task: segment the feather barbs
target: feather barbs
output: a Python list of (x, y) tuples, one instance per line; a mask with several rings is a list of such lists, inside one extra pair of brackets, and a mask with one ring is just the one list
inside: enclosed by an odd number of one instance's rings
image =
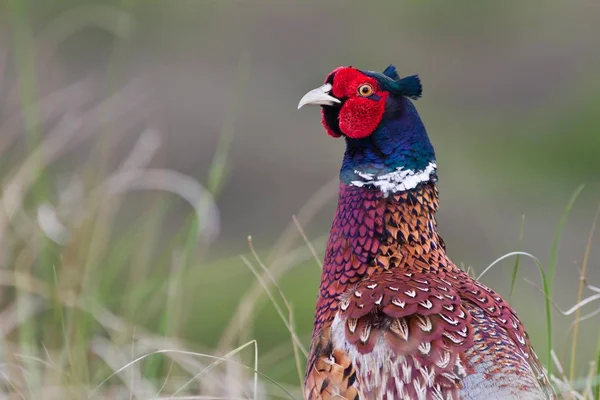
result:
[(381, 73), (370, 71), (363, 72), (367, 75), (376, 79), (380, 85), (381, 89), (387, 91), (396, 96), (404, 96), (416, 100), (422, 96), (422, 85), (418, 75), (413, 75), (402, 78), (401, 79), (394, 65), (390, 65)]

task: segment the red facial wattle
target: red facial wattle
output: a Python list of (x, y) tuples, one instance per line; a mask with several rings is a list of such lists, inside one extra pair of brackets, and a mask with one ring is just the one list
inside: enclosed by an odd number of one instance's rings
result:
[[(332, 121), (326, 115), (326, 110), (322, 110), (322, 123), (329, 135), (335, 137), (341, 136), (339, 132), (351, 138), (357, 139), (364, 138), (373, 133), (383, 118), (388, 93), (379, 89), (377, 81), (358, 70), (350, 67), (340, 67), (329, 74), (325, 82), (332, 84), (331, 94), (337, 98), (343, 101), (337, 117), (337, 121)], [(363, 85), (369, 85), (373, 92), (365, 96), (358, 92)], [(333, 123), (339, 126), (331, 126)]]
[(380, 94), (378, 100), (357, 97), (348, 99), (342, 107), (339, 114), (340, 128), (347, 136), (356, 139), (364, 138), (370, 135), (375, 131), (381, 120), (385, 111), (385, 101), (388, 94)]

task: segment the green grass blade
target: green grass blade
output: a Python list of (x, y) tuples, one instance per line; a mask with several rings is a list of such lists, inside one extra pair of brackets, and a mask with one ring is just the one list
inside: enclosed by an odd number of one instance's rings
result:
[[(600, 203), (599, 205), (593, 219), (588, 237), (588, 239), (584, 253), (581, 268), (580, 280), (577, 295), (577, 303), (582, 302), (583, 291), (586, 279), (586, 275), (588, 264), (589, 256), (592, 246), (593, 239), (597, 221), (600, 214)], [(577, 346), (581, 312), (581, 308), (578, 308), (575, 313), (574, 319), (572, 344), (571, 349), (570, 372), (569, 379), (572, 381), (575, 377), (576, 352)]]
[[(516, 279), (518, 274), (520, 258), (520, 254), (516, 255), (515, 263), (513, 269), (510, 288), (509, 297), (509, 304), (511, 301), (514, 290)], [(519, 233), (519, 242), (517, 250), (519, 253), (522, 249), (522, 246), (524, 231), (525, 215), (523, 215)]]
[[(11, 27), (13, 40), (12, 45), (14, 53), (14, 63), (17, 74), (20, 104), (27, 143), (28, 158), (33, 153), (41, 141), (39, 122), (39, 113), (37, 99), (35, 59), (35, 42), (33, 29), (30, 23), (29, 2), (25, 0), (12, 0), (9, 5), (11, 16)], [(46, 179), (40, 179), (43, 171), (39, 157), (33, 162), (35, 183), (32, 187), (32, 193), (37, 204), (41, 204), (46, 194)], [(25, 324), (19, 331), (19, 341), (26, 351), (33, 350), (32, 344), (36, 334), (34, 325)], [(18, 290), (16, 301), (18, 315), (26, 315), (28, 295)], [(47, 245), (42, 238), (39, 261), (43, 267), (53, 264), (47, 262), (48, 256)], [(33, 267), (33, 263), (27, 263), (20, 267), (25, 274), (30, 273)], [(46, 278), (51, 276), (51, 272), (42, 268)], [(21, 201), (26, 202), (25, 195)]]
[(563, 212), (556, 231), (547, 273), (543, 278), (543, 286), (546, 299), (546, 314), (547, 336), (547, 347), (548, 355), (547, 364), (548, 374), (552, 375), (552, 361), (551, 357), (552, 341), (552, 316), (551, 301), (553, 293), (554, 277), (556, 266), (559, 247), (562, 234), (568, 216), (575, 202), (582, 191), (585, 185), (583, 184), (576, 188), (569, 200)]
[(556, 268), (557, 258), (562, 232), (566, 223), (567, 218), (575, 202), (580, 194), (584, 188), (584, 183), (576, 188), (568, 202), (564, 210), (556, 230), (555, 236), (552, 248), (551, 256), (548, 268), (548, 275), (549, 291), (547, 294), (551, 299), (552, 297), (555, 270)]
[(240, 57), (235, 85), (234, 98), (228, 111), (222, 127), (218, 147), (212, 162), (208, 177), (208, 190), (216, 197), (219, 193), (225, 181), (229, 171), (228, 164), (228, 157), (235, 130), (235, 122), (237, 114), (242, 105), (243, 94), (249, 77), (250, 63), (250, 52), (244, 51)]

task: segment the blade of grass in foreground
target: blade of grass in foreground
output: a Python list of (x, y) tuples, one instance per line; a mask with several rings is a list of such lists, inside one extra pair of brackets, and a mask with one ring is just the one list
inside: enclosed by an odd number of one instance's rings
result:
[(556, 268), (557, 256), (561, 238), (563, 229), (566, 222), (568, 216), (576, 200), (584, 188), (585, 185), (582, 184), (574, 191), (565, 208), (562, 215), (556, 230), (554, 242), (552, 247), (552, 251), (550, 260), (548, 268), (548, 273), (549, 293), (546, 294), (551, 298), (552, 298), (553, 285), (555, 268)]
[[(582, 302), (583, 290), (585, 284), (585, 280), (588, 262), (597, 221), (600, 214), (600, 203), (594, 216), (588, 237), (588, 239), (583, 258), (580, 276), (580, 279), (577, 296), (577, 303)], [(569, 380), (574, 381), (575, 369), (576, 353), (578, 334), (581, 312), (581, 308), (577, 308), (574, 318), (573, 334), (570, 364), (570, 373)]]
[[(217, 198), (226, 180), (229, 160), (229, 152), (233, 139), (235, 128), (235, 120), (240, 107), (240, 102), (243, 95), (248, 77), (250, 65), (250, 54), (246, 50), (241, 56), (239, 61), (233, 101), (221, 130), (219, 144), (209, 171), (207, 190), (213, 198)], [(207, 214), (209, 204), (204, 196), (197, 206), (198, 216), (189, 222), (189, 228), (182, 251), (180, 263), (184, 267), (192, 263), (196, 254), (201, 233), (206, 223), (201, 217)], [(175, 321), (168, 316), (177, 315), (178, 305), (175, 298), (171, 296), (166, 309), (173, 311), (167, 313), (163, 319), (163, 332), (168, 335), (175, 333)], [(178, 283), (175, 279), (181, 279), (186, 269), (182, 268), (181, 270), (171, 274), (171, 284), (176, 287)]]
[[(15, 69), (17, 73), (21, 111), (26, 134), (28, 154), (33, 154), (41, 141), (39, 122), (40, 114), (38, 108), (36, 84), (36, 75), (34, 54), (36, 49), (34, 35), (29, 19), (28, 2), (23, 0), (12, 0), (9, 5), (11, 16), (11, 26), (13, 38), (12, 46), (14, 54)], [(34, 160), (36, 181), (32, 189), (35, 201), (41, 203), (46, 195), (46, 183), (42, 176), (43, 170), (39, 165), (39, 159)], [(19, 339), (22, 347), (34, 351), (34, 347), (26, 345), (33, 343), (36, 335), (35, 328), (25, 324), (26, 328), (19, 329)], [(19, 291), (16, 298), (17, 310), (18, 315), (27, 315), (27, 294)], [(39, 262), (44, 266), (53, 265), (48, 261), (50, 256), (44, 237), (39, 244), (42, 249), (40, 253)], [(21, 267), (23, 273), (29, 273), (35, 263), (27, 263)], [(52, 271), (41, 269), (46, 277), (51, 277)]]
[(552, 375), (552, 360), (551, 356), (552, 342), (552, 316), (551, 301), (553, 293), (554, 275), (556, 267), (558, 251), (563, 229), (566, 223), (567, 218), (576, 200), (584, 188), (583, 184), (576, 188), (568, 202), (564, 210), (558, 225), (557, 228), (553, 245), (547, 274), (543, 281), (543, 286), (545, 297), (546, 320), (547, 330), (547, 363), (548, 375)]
[(237, 74), (235, 84), (234, 97), (228, 110), (220, 133), (220, 137), (217, 149), (212, 162), (208, 177), (208, 190), (217, 198), (225, 182), (230, 169), (229, 162), (230, 159), (229, 154), (234, 135), (236, 118), (241, 106), (246, 85), (248, 81), (250, 68), (251, 59), (249, 51), (245, 50), (241, 55), (238, 64)]
[[(509, 295), (509, 304), (512, 298), (512, 294), (513, 294), (517, 276), (518, 274), (520, 258), (520, 254), (517, 254), (513, 270)], [(522, 249), (522, 246), (524, 230), (525, 216), (523, 215), (520, 229), (519, 234), (519, 242), (517, 250), (519, 253)]]
[(514, 252), (508, 253), (494, 261), (479, 274), (476, 279), (479, 280), (493, 267), (506, 258), (515, 255), (522, 255), (531, 258), (535, 263), (540, 273), (542, 284), (542, 289), (545, 299), (546, 322), (546, 326), (548, 334), (547, 339), (547, 346), (548, 358), (547, 365), (549, 377), (551, 374), (552, 352), (551, 319), (551, 299), (548, 295), (549, 291), (549, 286), (547, 276), (539, 259), (528, 253), (520, 251), (518, 252)]

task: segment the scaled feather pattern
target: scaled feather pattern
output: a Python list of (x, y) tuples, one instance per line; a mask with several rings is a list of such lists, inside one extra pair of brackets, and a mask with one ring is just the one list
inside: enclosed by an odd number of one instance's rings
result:
[[(434, 151), (420, 117), (409, 98), (419, 98), (422, 88), (417, 77), (400, 78), (394, 66), (389, 66), (382, 74), (345, 67), (334, 70), (326, 79), (339, 103), (322, 106), (324, 128), (332, 137), (345, 137), (346, 149), (340, 175), (339, 199), (326, 248), (324, 266), (317, 300), (314, 329), (305, 380), (305, 397), (309, 399), (546, 399), (556, 397), (515, 310), (497, 293), (458, 268), (448, 257), (445, 245), (437, 230), (436, 213), (438, 209), (437, 168)], [(357, 115), (380, 122), (366, 137)], [(366, 84), (373, 86), (373, 93), (359, 89)], [(342, 119), (351, 123), (339, 124)]]

